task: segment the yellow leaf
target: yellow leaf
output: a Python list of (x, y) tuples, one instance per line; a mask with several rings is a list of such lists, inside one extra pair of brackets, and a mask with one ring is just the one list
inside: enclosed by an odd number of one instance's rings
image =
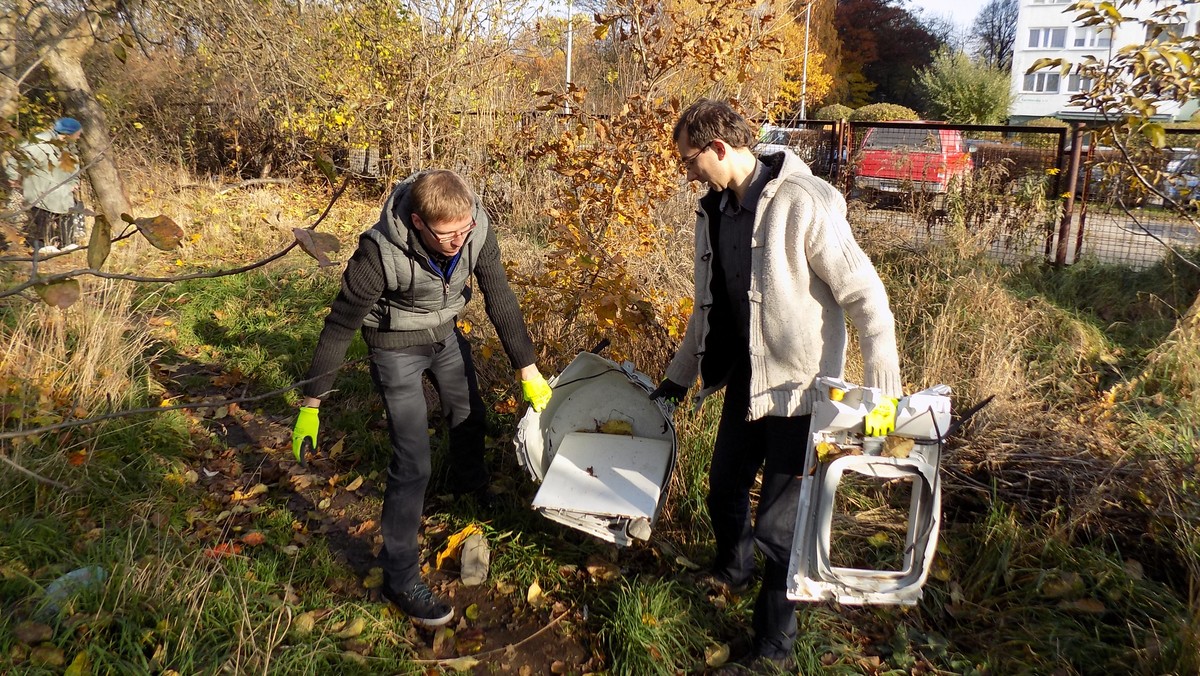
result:
[(314, 628), (316, 619), (316, 611), (308, 611), (297, 616), (292, 626), (292, 631), (295, 635), (303, 637), (311, 634)]
[(334, 638), (341, 639), (353, 638), (361, 634), (365, 628), (365, 620), (361, 617), (356, 617), (347, 624), (345, 628), (333, 635)]
[(867, 538), (867, 542), (874, 547), (882, 547), (888, 544), (890, 540), (887, 533), (881, 531), (874, 534)]
[(460, 549), (467, 538), (474, 534), (482, 534), (481, 528), (477, 525), (472, 523), (451, 536), (447, 541), (443, 549), (437, 556), (436, 565), (440, 570), (446, 560), (457, 558)]
[(368, 575), (364, 578), (363, 585), (365, 589), (374, 589), (382, 586), (384, 579), (384, 573), (382, 567), (372, 567), (369, 571)]
[(345, 490), (351, 492), (355, 491), (362, 486), (363, 482), (363, 477), (359, 476), (347, 485)]
[(547, 603), (542, 589), (537, 581), (534, 581), (529, 587), (527, 593), (527, 602), (534, 607), (539, 607)]

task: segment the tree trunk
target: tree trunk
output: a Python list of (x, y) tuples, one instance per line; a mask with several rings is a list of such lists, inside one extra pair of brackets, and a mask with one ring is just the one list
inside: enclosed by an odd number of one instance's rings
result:
[(17, 79), (20, 74), (16, 72), (17, 51), (16, 26), (16, 12), (11, 3), (4, 0), (0, 0), (0, 119), (6, 120), (14, 116), (18, 109), (18, 84)]
[[(109, 133), (106, 114), (94, 95), (82, 66), (82, 59), (94, 43), (93, 32), (86, 13), (81, 13), (69, 31), (61, 40), (39, 41), (38, 51), (53, 83), (60, 89), (68, 111), (81, 122), (83, 128), (81, 152), (88, 179), (99, 201), (100, 210), (112, 225), (120, 222), (120, 215), (130, 210), (115, 160), (115, 153)], [(36, 35), (44, 36), (53, 33), (53, 20), (48, 11), (39, 7), (29, 13), (30, 23)]]

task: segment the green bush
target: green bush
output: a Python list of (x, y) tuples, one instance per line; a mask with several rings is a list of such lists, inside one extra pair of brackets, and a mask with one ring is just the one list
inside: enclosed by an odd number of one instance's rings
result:
[(842, 104), (832, 104), (820, 108), (814, 113), (813, 118), (819, 120), (837, 120), (850, 119), (855, 112), (855, 109)]
[[(1053, 117), (1044, 117), (1028, 121), (1024, 126), (1047, 128), (1064, 127), (1069, 127), (1068, 123)], [(1054, 136), (1037, 134), (1035, 135), (1031, 134), (1025, 144), (1029, 146), (1043, 148), (1055, 147), (1057, 140)]]
[(854, 111), (850, 117), (850, 121), (863, 122), (892, 121), (912, 121), (919, 120), (920, 116), (912, 109), (897, 104), (883, 103), (877, 103), (864, 106)]

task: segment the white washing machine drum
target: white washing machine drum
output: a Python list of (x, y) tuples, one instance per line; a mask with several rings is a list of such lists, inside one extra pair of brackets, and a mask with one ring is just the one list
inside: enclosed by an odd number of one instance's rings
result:
[(548, 518), (620, 546), (627, 546), (634, 539), (647, 540), (663, 503), (676, 455), (676, 437), (670, 408), (648, 398), (655, 385), (628, 362), (620, 365), (594, 353), (581, 353), (550, 383), (554, 394), (541, 413), (529, 409), (519, 423), (514, 440), (519, 461), (540, 486), (531, 506)]

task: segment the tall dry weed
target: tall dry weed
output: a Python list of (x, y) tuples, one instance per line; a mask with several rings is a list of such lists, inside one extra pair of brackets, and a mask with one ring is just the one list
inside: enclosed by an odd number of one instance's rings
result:
[(103, 281), (90, 285), (79, 302), (65, 310), (37, 304), (13, 311), (14, 319), (9, 328), (0, 329), (0, 343), (5, 347), (0, 362), (0, 374), (9, 382), (20, 382), (34, 386), (24, 388), (24, 396), (32, 399), (21, 403), (43, 410), (47, 407), (66, 408), (77, 417), (128, 404), (139, 389), (142, 362), (151, 345), (151, 334), (135, 313), (132, 286), (121, 282)]

